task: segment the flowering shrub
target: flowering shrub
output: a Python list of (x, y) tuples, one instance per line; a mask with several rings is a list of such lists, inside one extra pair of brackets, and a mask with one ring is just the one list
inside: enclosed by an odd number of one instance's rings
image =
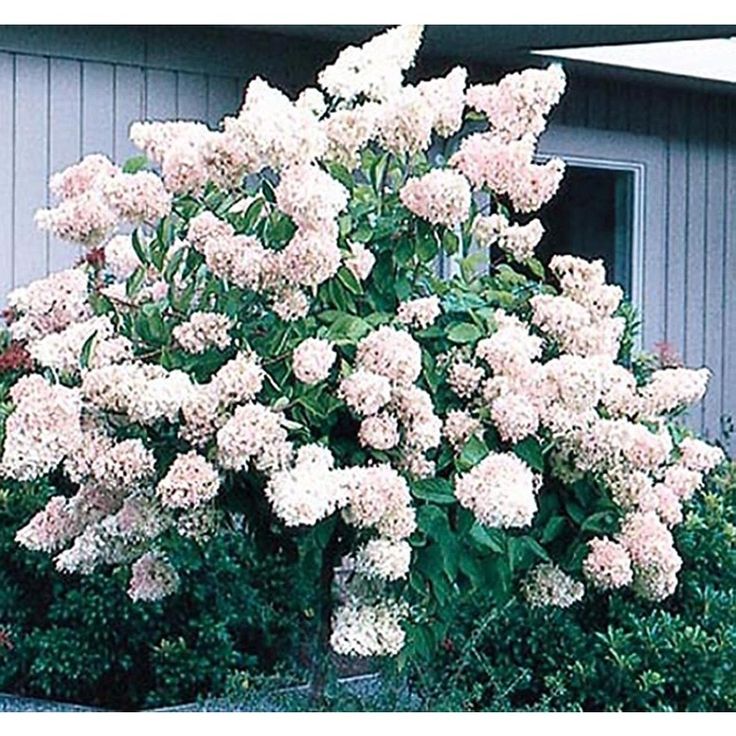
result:
[[(518, 591), (533, 606), (571, 606), (589, 590), (630, 586), (639, 596), (658, 601), (674, 593), (680, 561), (670, 530), (723, 452), (687, 435), (671, 419), (704, 394), (709, 372), (631, 362), (631, 321), (619, 287), (607, 284), (602, 264), (562, 255), (551, 259), (549, 277), (533, 253), (544, 229), (532, 215), (554, 195), (565, 169), (562, 160), (536, 161), (535, 144), (566, 84), (559, 67), (513, 74), (494, 85), (467, 85), (465, 69), (413, 85), (403, 80), (421, 42), (421, 27), (398, 27), (341, 54), (295, 102), (258, 77), (248, 84), (242, 109), (215, 130), (194, 122), (143, 122), (131, 126), (131, 139), (146, 155), (120, 168), (102, 156), (91, 155), (51, 179), (56, 205), (37, 214), (38, 226), (87, 248), (82, 264), (10, 293), (10, 346), (1, 360), (18, 374), (9, 390), (0, 470), (15, 493), (38, 481), (65, 488), (18, 532), (18, 543), (53, 555), (59, 571), (86, 574), (104, 566), (130, 566), (130, 597), (148, 602), (176, 591), (180, 579), (167, 550), (181, 536), (205, 543), (220, 524), (238, 525), (267, 549), (295, 545), (302, 573), (312, 572), (322, 600), (320, 637), (341, 654), (414, 656), (429, 653), (441, 637), (449, 605), (463, 589), (484, 590), (499, 603)], [(453, 262), (458, 275), (442, 280), (436, 266), (438, 257)], [(334, 592), (331, 572), (341, 559), (348, 582)]]

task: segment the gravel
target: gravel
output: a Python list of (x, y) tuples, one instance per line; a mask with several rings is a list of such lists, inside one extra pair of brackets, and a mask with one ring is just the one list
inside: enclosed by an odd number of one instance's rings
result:
[[(199, 702), (156, 709), (157, 712), (289, 712), (310, 710), (307, 685), (264, 692), (255, 692), (238, 700), (223, 698), (205, 699)], [(382, 691), (380, 678), (376, 673), (342, 679), (337, 684), (343, 710), (417, 710), (420, 706), (419, 699), (407, 691), (401, 691), (393, 702), (386, 700)], [(0, 711), (53, 712), (98, 712), (102, 709), (40, 699), (28, 698), (0, 693)], [(392, 705), (386, 708), (389, 701)]]

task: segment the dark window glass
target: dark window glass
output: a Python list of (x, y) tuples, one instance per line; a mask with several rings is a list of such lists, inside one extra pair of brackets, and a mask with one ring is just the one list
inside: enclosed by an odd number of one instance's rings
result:
[(606, 266), (609, 282), (619, 283), (630, 297), (633, 188), (633, 174), (627, 171), (600, 169), (573, 165), (568, 167), (559, 190), (553, 200), (542, 209), (539, 216), (545, 228), (545, 234), (537, 252), (540, 259), (546, 264), (553, 254), (570, 254), (590, 259), (602, 258)]

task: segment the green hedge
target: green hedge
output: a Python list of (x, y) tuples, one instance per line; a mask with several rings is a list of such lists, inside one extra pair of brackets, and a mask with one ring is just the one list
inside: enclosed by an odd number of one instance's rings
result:
[(736, 465), (729, 466), (710, 482), (708, 490), (694, 502), (684, 524), (674, 532), (684, 562), (677, 594), (660, 606), (647, 605), (627, 594), (592, 597), (568, 610), (536, 610), (514, 603), (498, 613), (479, 600), (464, 608), (452, 633), (443, 644), (443, 654), (429, 669), (414, 673), (414, 686), (430, 709), (495, 710), (621, 710), (633, 711), (670, 710), (733, 710), (736, 706)]
[(14, 533), (46, 501), (43, 494), (0, 493), (0, 691), (119, 709), (156, 707), (189, 701), (225, 690), (230, 679), (243, 684), (270, 673), (289, 671), (299, 664), (301, 634), (310, 612), (307, 599), (277, 554), (265, 561), (256, 557), (247, 535), (237, 531), (221, 534), (203, 549), (184, 543), (175, 552), (188, 580), (183, 593), (156, 604), (133, 604), (127, 596), (125, 575), (58, 576), (47, 555), (25, 551), (14, 542)]

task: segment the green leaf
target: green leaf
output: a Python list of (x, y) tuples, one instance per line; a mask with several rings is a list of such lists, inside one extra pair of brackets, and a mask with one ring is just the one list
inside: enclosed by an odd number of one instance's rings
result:
[(363, 294), (363, 289), (361, 283), (349, 269), (343, 266), (339, 270), (337, 275), (340, 280), (347, 289), (354, 294), (359, 295)]
[(510, 537), (508, 540), (508, 558), (512, 572), (529, 568), (534, 562), (538, 558), (549, 560), (549, 557), (544, 549), (534, 540), (530, 537), (524, 536), (519, 537)]
[(440, 504), (451, 504), (455, 502), (455, 498), (452, 485), (448, 480), (439, 478), (429, 478), (416, 481), (412, 485), (413, 494), (416, 498)]
[(548, 543), (559, 537), (563, 532), (568, 523), (565, 516), (557, 515), (550, 518), (546, 524), (542, 533), (542, 543)]
[(328, 169), (331, 176), (345, 186), (348, 190), (352, 190), (353, 184), (353, 177), (350, 171), (344, 166), (338, 163), (329, 163)]
[(384, 177), (389, 158), (389, 153), (383, 153), (376, 161), (371, 168), (371, 174), (370, 172), (371, 182), (376, 192), (380, 192), (383, 184)]
[(261, 184), (261, 189), (265, 198), (269, 203), (274, 204), (276, 203), (276, 198), (274, 190), (272, 185), (266, 179), (262, 179)]
[(168, 282), (172, 281), (182, 262), (186, 254), (186, 248), (180, 248), (176, 250), (167, 263), (163, 273), (164, 279)]
[(327, 338), (335, 342), (357, 342), (371, 330), (370, 326), (364, 319), (345, 313), (339, 313), (339, 315), (330, 326), (328, 330)]
[(472, 436), (467, 442), (463, 448), (457, 460), (457, 464), (461, 470), (466, 471), (474, 467), (486, 457), (490, 451), (488, 447), (484, 441), (476, 436)]
[(472, 324), (463, 322), (455, 324), (447, 330), (447, 337), (452, 342), (461, 344), (473, 342), (477, 341), (481, 337), (481, 333), (478, 327)]
[(488, 252), (476, 252), (464, 258), (460, 262), (460, 267), (463, 278), (468, 282), (473, 281), (479, 274), (480, 270), (488, 261)]
[(514, 453), (528, 464), (531, 468), (540, 472), (544, 471), (544, 456), (541, 445), (537, 439), (533, 437), (527, 437), (513, 447)]
[(602, 534), (612, 533), (616, 529), (617, 519), (616, 514), (612, 511), (608, 510), (594, 513), (587, 517), (581, 525), (581, 530)]
[(540, 279), (544, 279), (545, 275), (545, 269), (542, 263), (536, 258), (532, 257), (526, 261), (526, 264), (532, 273)]
[(148, 258), (144, 248), (139, 238), (138, 231), (134, 230), (131, 236), (131, 240), (133, 248), (139, 260), (142, 264), (147, 265), (148, 263)]
[(439, 246), (434, 233), (430, 233), (422, 238), (420, 238), (416, 246), (416, 252), (419, 259), (423, 263), (427, 263), (432, 261), (436, 256), (439, 250)]
[(265, 201), (259, 197), (249, 205), (243, 216), (243, 223), (242, 225), (245, 231), (250, 232), (255, 225), (265, 205)]
[(89, 367), (89, 363), (92, 353), (95, 340), (97, 336), (97, 330), (91, 335), (90, 335), (83, 345), (80, 354), (79, 364), (82, 369), (85, 369)]
[(142, 266), (136, 268), (126, 281), (126, 295), (130, 298), (134, 297), (140, 290), (146, 277), (146, 267)]
[(458, 236), (450, 230), (445, 230), (442, 236), (442, 246), (445, 253), (449, 255), (452, 255), (458, 252), (460, 242)]
[(475, 543), (496, 553), (503, 553), (505, 549), (504, 538), (504, 534), (501, 530), (493, 529), (488, 529), (476, 521), (471, 528), (469, 533), (470, 537)]
[(126, 160), (122, 168), (124, 173), (133, 174), (139, 172), (147, 166), (148, 160), (145, 155), (137, 155)]

